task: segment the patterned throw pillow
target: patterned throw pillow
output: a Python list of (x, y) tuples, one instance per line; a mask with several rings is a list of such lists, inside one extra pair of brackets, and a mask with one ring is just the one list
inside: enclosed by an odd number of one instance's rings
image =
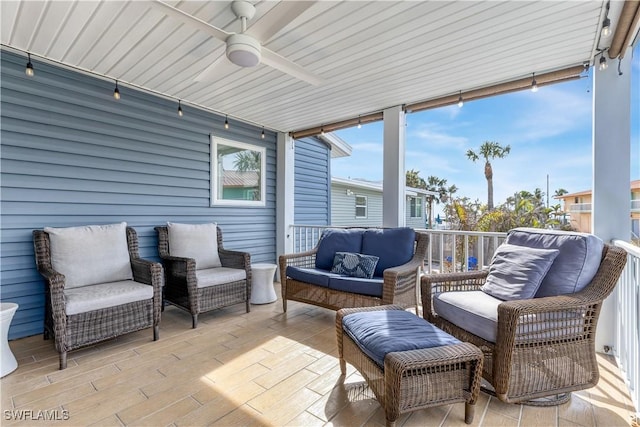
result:
[(377, 256), (346, 252), (336, 252), (331, 272), (352, 277), (365, 278), (372, 278), (379, 259)]

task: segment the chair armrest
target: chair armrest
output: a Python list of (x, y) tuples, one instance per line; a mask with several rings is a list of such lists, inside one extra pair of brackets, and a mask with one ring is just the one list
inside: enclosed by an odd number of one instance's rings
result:
[(293, 266), (309, 268), (315, 268), (315, 257), (318, 249), (313, 249), (311, 250), (305, 252), (280, 255), (278, 259), (278, 263), (280, 268), (282, 278), (284, 278), (286, 273), (286, 266)]
[(428, 321), (433, 322), (435, 315), (432, 300), (434, 295), (438, 293), (445, 292), (466, 291), (479, 290), (484, 283), (488, 274), (488, 270), (481, 270), (479, 271), (473, 271), (457, 273), (429, 274), (423, 275), (421, 279), (421, 297), (423, 308), (423, 317)]
[(64, 290), (66, 277), (63, 274), (59, 273), (52, 269), (48, 268), (39, 268), (38, 271), (43, 277), (47, 283), (51, 292)]
[(163, 281), (163, 269), (160, 263), (150, 261), (144, 259), (138, 258), (131, 260), (131, 264), (134, 281), (151, 285), (155, 288), (161, 289)]
[(218, 253), (223, 267), (242, 269), (246, 270), (250, 270), (251, 263), (250, 260), (250, 254), (247, 252), (236, 251), (223, 249), (218, 248)]
[(191, 258), (184, 257), (170, 256), (161, 256), (165, 269), (166, 274), (169, 276), (181, 278), (186, 280), (188, 273), (192, 272), (194, 278), (195, 274), (196, 266), (195, 259)]

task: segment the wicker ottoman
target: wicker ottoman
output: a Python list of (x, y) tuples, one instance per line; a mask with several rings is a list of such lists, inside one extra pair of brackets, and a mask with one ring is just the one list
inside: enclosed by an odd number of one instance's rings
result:
[[(434, 406), (460, 402), (465, 402), (465, 423), (469, 424), (473, 421), (475, 403), (479, 394), (483, 359), (483, 353), (472, 344), (459, 342), (449, 345), (440, 345), (436, 347), (390, 352), (384, 357), (383, 368), (373, 358), (360, 348), (343, 327), (343, 318), (348, 314), (392, 310), (398, 310), (417, 319), (423, 320), (399, 306), (386, 306), (340, 309), (336, 316), (337, 339), (341, 372), (346, 374), (346, 362), (350, 363), (363, 375), (385, 412), (387, 426), (395, 426), (395, 422), (401, 414)], [(448, 335), (427, 323), (419, 324), (411, 318), (407, 319), (418, 334), (435, 332)], [(361, 321), (373, 316), (359, 316)], [(406, 315), (394, 314), (401, 318)]]

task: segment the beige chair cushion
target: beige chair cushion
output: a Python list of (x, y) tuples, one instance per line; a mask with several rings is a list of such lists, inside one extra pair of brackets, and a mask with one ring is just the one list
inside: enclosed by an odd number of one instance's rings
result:
[(168, 232), (169, 252), (171, 256), (191, 258), (195, 259), (197, 270), (213, 268), (222, 266), (218, 253), (217, 238), (217, 223), (197, 224), (184, 224), (167, 222)]
[(222, 267), (214, 268), (199, 270), (196, 271), (197, 287), (201, 288), (239, 281), (246, 279), (246, 271), (242, 269), (238, 269)]
[(64, 292), (66, 302), (65, 309), (67, 315), (72, 315), (115, 306), (142, 300), (147, 300), (153, 298), (153, 286), (148, 285), (130, 280), (97, 284), (95, 285), (65, 289)]
[(126, 236), (126, 222), (117, 224), (84, 226), (65, 228), (57, 228), (45, 227), (44, 231), (49, 235), (51, 251), (52, 268), (65, 276), (65, 288), (67, 289), (101, 283), (128, 280), (133, 278)]

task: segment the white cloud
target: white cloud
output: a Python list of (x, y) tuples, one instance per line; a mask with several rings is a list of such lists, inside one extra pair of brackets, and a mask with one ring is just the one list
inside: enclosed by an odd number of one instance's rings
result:
[(448, 132), (446, 128), (439, 124), (431, 122), (425, 122), (417, 125), (415, 130), (410, 130), (408, 136), (410, 138), (419, 140), (417, 142), (423, 147), (431, 148), (434, 147), (455, 147), (462, 148), (467, 144), (468, 140), (465, 136), (457, 136), (450, 132)]

